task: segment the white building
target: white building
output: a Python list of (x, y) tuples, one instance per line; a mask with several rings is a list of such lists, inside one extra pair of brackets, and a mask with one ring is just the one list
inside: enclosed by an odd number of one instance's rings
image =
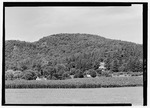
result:
[(86, 76), (87, 78), (91, 78), (91, 75), (87, 74)]
[(74, 77), (74, 75), (70, 75), (70, 78), (73, 79)]
[(100, 62), (100, 64), (99, 69), (104, 70), (106, 70), (105, 63), (104, 62)]
[(47, 80), (47, 78), (43, 77), (39, 78), (41, 77), (38, 77), (35, 79), (40, 81), (41, 80)]

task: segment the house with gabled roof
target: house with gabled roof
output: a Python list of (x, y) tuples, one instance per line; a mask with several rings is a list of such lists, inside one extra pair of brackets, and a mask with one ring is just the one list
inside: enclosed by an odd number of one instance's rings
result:
[(105, 63), (106, 62), (100, 62), (98, 70), (99, 68), (100, 70), (105, 71), (106, 70)]

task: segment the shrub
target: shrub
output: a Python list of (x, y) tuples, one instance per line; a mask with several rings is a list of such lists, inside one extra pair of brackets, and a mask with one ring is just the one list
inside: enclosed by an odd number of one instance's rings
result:
[(56, 74), (56, 69), (54, 67), (50, 66), (44, 66), (42, 70), (43, 74), (42, 75), (46, 76), (44, 77), (50, 76), (48, 77), (52, 77), (55, 72)]
[(25, 65), (21, 65), (20, 68), (21, 71), (24, 71), (28, 69), (29, 68)]
[(63, 64), (57, 64), (55, 67), (58, 79), (62, 79), (62, 76), (67, 70), (66, 66)]
[(49, 80), (53, 79), (52, 78), (51, 74), (50, 76), (49, 74), (46, 78)]
[(23, 75), (23, 72), (21, 71), (17, 71), (9, 70), (5, 72), (5, 80), (12, 80), (17, 79), (21, 79)]
[(58, 79), (54, 76), (52, 76), (51, 80), (56, 80)]
[(84, 77), (82, 71), (78, 69), (77, 69), (75, 73), (74, 78), (83, 78)]
[(97, 69), (96, 71), (98, 74), (102, 74), (102, 70), (101, 69)]
[(62, 77), (60, 74), (56, 73), (54, 73), (52, 77), (54, 77), (59, 80), (63, 78)]
[(67, 66), (69, 69), (74, 68), (75, 68), (75, 64), (76, 63), (72, 62), (67, 65)]
[(58, 64), (55, 66), (56, 72), (58, 72), (62, 70), (65, 70), (63, 71), (67, 70), (66, 66), (62, 64)]
[(58, 79), (54, 76), (48, 75), (50, 76), (45, 77), (49, 80), (56, 80)]
[(97, 76), (97, 72), (95, 70), (91, 69), (88, 70), (88, 71), (91, 76), (92, 77), (96, 77)]
[(23, 75), (23, 72), (21, 71), (15, 71), (14, 75), (14, 79), (22, 79)]
[(32, 70), (26, 70), (26, 72), (25, 70), (22, 78), (26, 80), (35, 80), (37, 77), (37, 72), (36, 72)]
[(107, 77), (111, 77), (110, 72), (111, 71), (105, 71), (101, 73), (101, 75)]
[(14, 71), (18, 70), (17, 66), (14, 66), (14, 65), (9, 68), (12, 69)]
[(75, 68), (71, 68), (70, 71), (70, 75), (74, 75), (76, 73), (76, 69)]
[(14, 78), (14, 72), (16, 71), (10, 70), (9, 70), (5, 72), (5, 80), (13, 80)]
[(62, 79), (70, 78), (69, 72), (65, 72), (64, 74), (63, 72)]
[(36, 60), (34, 61), (33, 61), (32, 65), (32, 69), (36, 71), (41, 72), (42, 68), (42, 64), (40, 60)]

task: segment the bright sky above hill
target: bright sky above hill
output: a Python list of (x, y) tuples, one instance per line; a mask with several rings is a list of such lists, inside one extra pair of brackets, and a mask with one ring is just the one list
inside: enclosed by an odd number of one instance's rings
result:
[(142, 5), (138, 4), (137, 5), (133, 5), (128, 7), (78, 7), (6, 7), (5, 10), (5, 29), (6, 34), (5, 36), (6, 40), (19, 40), (32, 42), (36, 41), (45, 36), (46, 36), (59, 33), (83, 33), (94, 34), (102, 36), (106, 38), (115, 39), (126, 41), (129, 41), (142, 44)]

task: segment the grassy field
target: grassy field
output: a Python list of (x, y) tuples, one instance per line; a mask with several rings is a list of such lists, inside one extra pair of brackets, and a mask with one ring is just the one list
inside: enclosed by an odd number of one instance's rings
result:
[(5, 95), (6, 103), (7, 104), (88, 104), (109, 104), (122, 103), (127, 104), (125, 103), (130, 103), (133, 105), (139, 106), (143, 105), (143, 87), (141, 86), (137, 87), (124, 87), (106, 88), (85, 88), (67, 89), (59, 88), (61, 89), (54, 88), (48, 89), (50, 88), (45, 89), (41, 88), (36, 89), (6, 89)]
[(134, 76), (136, 77), (107, 77), (91, 78), (80, 78), (64, 80), (48, 80), (44, 81), (28, 80), (16, 80), (12, 81), (6, 80), (5, 84), (5, 88), (93, 88), (110, 87), (121, 87), (138, 86), (142, 86), (143, 84), (143, 77), (138, 77)]

